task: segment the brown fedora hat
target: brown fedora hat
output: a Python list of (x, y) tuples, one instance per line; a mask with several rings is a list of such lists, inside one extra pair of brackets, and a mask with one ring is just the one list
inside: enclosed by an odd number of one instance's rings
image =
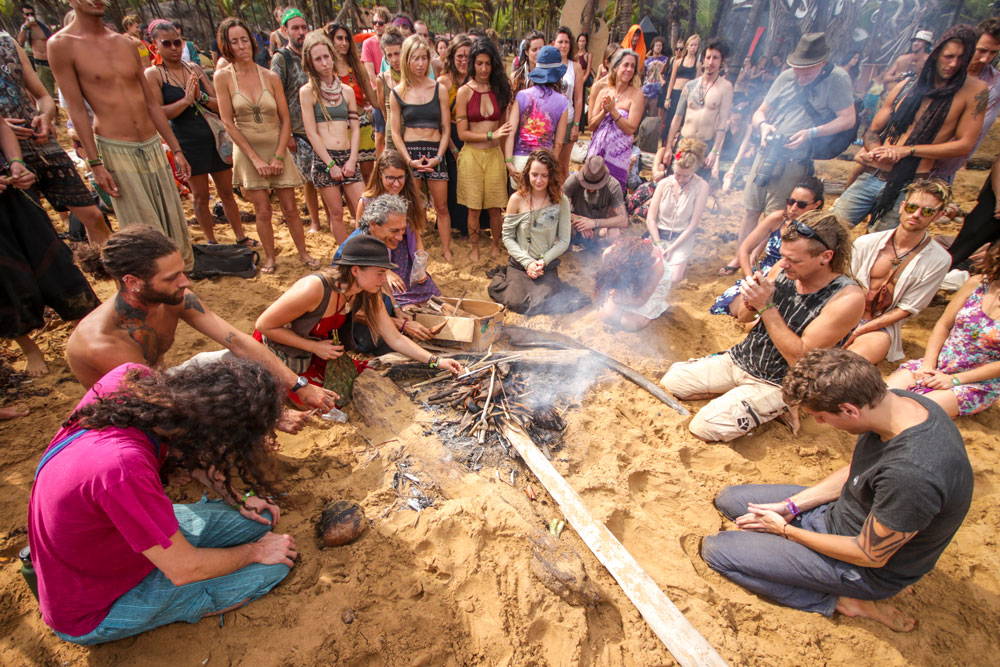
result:
[(588, 190), (596, 190), (605, 186), (610, 178), (610, 173), (603, 158), (598, 155), (593, 155), (588, 158), (579, 172), (579, 182), (582, 187)]
[(795, 67), (810, 67), (826, 61), (831, 56), (831, 50), (828, 46), (825, 39), (825, 33), (821, 32), (803, 34), (795, 49), (787, 58), (788, 65)]

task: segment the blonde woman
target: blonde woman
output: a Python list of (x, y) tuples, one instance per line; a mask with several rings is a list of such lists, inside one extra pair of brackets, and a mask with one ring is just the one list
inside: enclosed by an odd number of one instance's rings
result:
[(619, 49), (612, 58), (608, 77), (595, 83), (590, 95), (588, 127), (593, 133), (588, 155), (599, 155), (603, 158), (612, 176), (620, 183), (623, 195), (627, 193), (627, 178), (635, 132), (641, 120), (644, 102), (637, 74), (639, 55), (630, 49)]
[(275, 190), (286, 223), (301, 259), (311, 269), (319, 268), (320, 262), (309, 255), (306, 248), (304, 230), (295, 200), (295, 189), (304, 182), (287, 150), (291, 129), (289, 112), (281, 81), (276, 74), (254, 63), (257, 47), (249, 29), (240, 19), (229, 17), (220, 24), (217, 37), (223, 56), (232, 64), (215, 72), (214, 79), (220, 115), (234, 143), (233, 164), (233, 181), (242, 188), (244, 195), (254, 206), (257, 230), (265, 252), (265, 260), (260, 271), (265, 274), (274, 273), (276, 267), (270, 191)]
[(411, 35), (404, 41), (401, 54), (401, 81), (392, 91), (390, 98), (390, 111), (391, 133), (395, 147), (405, 158), (415, 178), (426, 180), (436, 214), (443, 255), (446, 261), (452, 262), (450, 230), (451, 222), (447, 202), (447, 174), (444, 163), (444, 157), (449, 145), (451, 123), (448, 90), (446, 86), (429, 78), (431, 48), (428, 41), (418, 35)]
[(347, 197), (353, 218), (357, 219), (358, 203), (363, 187), (358, 161), (360, 140), (360, 126), (355, 95), (352, 88), (344, 85), (334, 72), (333, 45), (322, 31), (314, 31), (308, 34), (303, 45), (303, 67), (310, 81), (299, 89), (304, 128), (314, 152), (311, 179), (319, 191), (329, 212), (331, 232), (339, 244), (347, 238), (348, 233), (344, 224), (341, 190)]
[(654, 244), (661, 249), (666, 272), (673, 283), (682, 280), (694, 248), (694, 234), (704, 212), (709, 192), (708, 183), (695, 172), (704, 164), (707, 145), (698, 138), (685, 138), (680, 141), (673, 174), (663, 179), (657, 186), (650, 203), (646, 221), (648, 233)]

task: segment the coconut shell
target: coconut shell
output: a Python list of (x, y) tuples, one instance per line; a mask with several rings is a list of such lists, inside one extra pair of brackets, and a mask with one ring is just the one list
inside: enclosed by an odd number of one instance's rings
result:
[(327, 505), (322, 512), (318, 526), (318, 531), (326, 546), (331, 547), (339, 546), (350, 543), (362, 533), (365, 527), (365, 518), (362, 508), (357, 504), (346, 501), (336, 501)]

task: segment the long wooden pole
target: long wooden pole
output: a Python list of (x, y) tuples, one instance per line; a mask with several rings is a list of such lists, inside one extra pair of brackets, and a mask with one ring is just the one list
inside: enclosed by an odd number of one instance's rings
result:
[(503, 434), (560, 507), (566, 520), (615, 579), (649, 625), (682, 667), (708, 666), (725, 666), (726, 662), (690, 623), (603, 523), (596, 521), (585, 508), (581, 498), (538, 449), (526, 433), (508, 422)]

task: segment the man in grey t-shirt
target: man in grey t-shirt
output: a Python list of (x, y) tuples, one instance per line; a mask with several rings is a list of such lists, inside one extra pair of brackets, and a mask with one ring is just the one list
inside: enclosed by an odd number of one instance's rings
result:
[[(756, 225), (761, 214), (784, 208), (787, 199), (794, 187), (813, 172), (810, 150), (812, 142), (819, 137), (833, 135), (853, 127), (856, 120), (850, 76), (841, 68), (826, 64), (831, 52), (825, 41), (825, 33), (809, 33), (802, 36), (796, 48), (786, 59), (790, 67), (776, 78), (761, 104), (753, 114), (752, 124), (760, 133), (762, 145), (747, 179), (744, 194), (745, 212), (738, 238), (737, 247)], [(805, 97), (821, 118), (834, 117), (827, 122), (817, 123), (803, 104)], [(739, 268), (735, 256), (719, 273), (729, 275)], [(781, 149), (768, 160), (775, 148), (773, 140), (769, 146), (768, 140), (783, 136), (785, 142)]]
[(610, 173), (602, 157), (594, 155), (588, 158), (584, 165), (579, 171), (571, 173), (563, 184), (563, 191), (569, 200), (571, 207), (571, 219), (574, 235), (579, 235), (585, 239), (616, 239), (628, 225), (621, 185), (617, 180), (610, 178)]
[(785, 403), (800, 406), (818, 421), (858, 436), (851, 463), (810, 488), (794, 485), (746, 485), (724, 488), (714, 504), (740, 528), (704, 538), (701, 554), (710, 567), (742, 586), (791, 607), (830, 616), (835, 612), (874, 619), (897, 631), (911, 631), (916, 621), (881, 600), (892, 597), (930, 572), (964, 520), (972, 500), (973, 474), (961, 435), (946, 413), (928, 398), (899, 390), (888, 390), (877, 368), (857, 354), (841, 349), (821, 349), (808, 353), (787, 373), (782, 386)]
[(291, 135), (288, 146), (297, 167), (305, 180), (304, 193), (310, 221), (310, 232), (319, 231), (318, 194), (311, 177), (311, 173), (314, 151), (306, 135), (303, 122), (299, 90), (309, 80), (301, 65), (303, 43), (308, 31), (308, 25), (300, 10), (293, 8), (288, 8), (281, 17), (281, 26), (285, 28), (289, 39), (288, 44), (275, 52), (271, 59), (270, 68), (281, 80), (289, 112), (291, 127)]

